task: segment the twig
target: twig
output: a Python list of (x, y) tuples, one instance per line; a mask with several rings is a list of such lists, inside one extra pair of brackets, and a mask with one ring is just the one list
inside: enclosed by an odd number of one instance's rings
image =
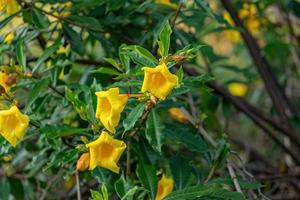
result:
[(46, 197), (48, 190), (52, 187), (54, 182), (59, 178), (60, 178), (62, 171), (59, 171), (56, 176), (52, 177), (48, 182), (48, 183), (41, 196), (39, 199), (40, 200), (44, 200)]
[(172, 22), (172, 25), (171, 27), (173, 30), (176, 24), (176, 21), (178, 17), (180, 12), (183, 5), (183, 3), (180, 3), (178, 7), (177, 8), (174, 18)]
[(240, 186), (235, 173), (230, 163), (227, 161), (227, 168), (229, 172), (232, 182), (233, 181), (236, 191), (240, 193), (243, 193)]
[(130, 137), (127, 142), (127, 151), (126, 166), (126, 175), (127, 179), (129, 177), (131, 172), (130, 165), (131, 156), (130, 152), (131, 148), (131, 144)]
[(76, 182), (77, 196), (77, 200), (81, 200), (81, 196), (80, 185), (79, 175), (77, 169), (75, 172)]

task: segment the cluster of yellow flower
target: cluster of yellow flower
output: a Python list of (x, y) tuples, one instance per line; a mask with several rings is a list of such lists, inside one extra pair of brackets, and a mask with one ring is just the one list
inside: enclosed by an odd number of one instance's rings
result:
[[(257, 16), (257, 10), (255, 5), (254, 4), (249, 4), (247, 3), (243, 4), (243, 8), (238, 12), (240, 19), (244, 21), (245, 27), (255, 36), (257, 36), (259, 34), (260, 22)], [(241, 41), (241, 37), (238, 31), (232, 30), (227, 30), (225, 33), (226, 37), (231, 41), (235, 43), (237, 43)], [(229, 24), (233, 26), (234, 24), (234, 22), (228, 12), (225, 12), (224, 14), (224, 18)]]
[[(119, 94), (119, 88), (110, 88), (109, 90), (105, 91), (96, 92), (97, 100), (96, 118), (100, 120), (103, 125), (109, 132), (103, 131), (95, 141), (85, 144), (89, 151), (89, 152), (82, 154), (77, 163), (77, 171), (83, 171), (87, 169), (93, 170), (97, 166), (105, 168), (119, 174), (119, 167), (117, 163), (126, 148), (125, 142), (121, 140), (115, 139), (108, 133), (115, 134), (117, 125), (119, 124), (121, 113), (126, 105), (130, 94)], [(178, 83), (178, 77), (170, 72), (166, 64), (162, 63), (154, 68), (148, 67), (144, 67), (144, 79), (141, 91), (144, 93), (148, 92), (155, 97), (161, 100), (165, 99), (171, 91)], [(161, 199), (171, 192), (174, 184), (172, 179), (163, 175), (158, 185), (157, 200)]]

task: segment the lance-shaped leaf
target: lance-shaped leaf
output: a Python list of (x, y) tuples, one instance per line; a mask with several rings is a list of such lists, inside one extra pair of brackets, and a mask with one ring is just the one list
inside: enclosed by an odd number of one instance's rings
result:
[(149, 115), (146, 124), (146, 132), (145, 130), (146, 137), (148, 141), (152, 146), (153, 148), (159, 152), (161, 152), (161, 148), (163, 141), (164, 137), (163, 132), (164, 127), (161, 121), (160, 116), (155, 112), (157, 111), (153, 110), (152, 111)]

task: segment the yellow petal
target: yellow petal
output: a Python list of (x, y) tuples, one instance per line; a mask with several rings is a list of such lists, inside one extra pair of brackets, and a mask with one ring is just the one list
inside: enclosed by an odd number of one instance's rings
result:
[(0, 133), (11, 145), (15, 147), (18, 141), (22, 141), (24, 136), (25, 131), (27, 128), (29, 124), (29, 119), (27, 115), (22, 114), (16, 106), (12, 106), (9, 110), (1, 110), (0, 113)]
[(19, 9), (19, 6), (16, 0), (7, 0), (6, 10), (7, 14), (11, 15), (12, 14), (16, 13)]
[(160, 4), (171, 7), (171, 8), (176, 9), (178, 8), (178, 5), (174, 3), (173, 3), (169, 0), (156, 0), (155, 2), (159, 4)]
[(90, 153), (85, 153), (84, 154), (83, 153), (77, 162), (77, 163), (76, 167), (77, 171), (83, 171), (89, 168), (90, 157)]
[(97, 99), (97, 103), (96, 118), (99, 119), (105, 128), (112, 133), (116, 132), (115, 128), (118, 124), (120, 120), (121, 113), (125, 107), (127, 103), (128, 99), (128, 96), (126, 95), (119, 94), (119, 88), (112, 88), (107, 91), (96, 92)]
[(126, 148), (126, 144), (123, 141), (115, 139), (108, 134), (107, 132), (103, 131), (99, 137), (98, 138), (98, 139), (86, 145), (89, 149), (90, 154), (90, 158), (89, 169), (92, 170), (97, 166), (105, 168), (110, 170), (116, 173), (119, 173), (119, 168), (117, 164), (122, 154)]
[(163, 64), (157, 66), (154, 68), (149, 67), (145, 67), (143, 68), (144, 72), (144, 79), (143, 84), (141, 90), (143, 92), (149, 92), (156, 97), (160, 99), (164, 100), (172, 90), (178, 83), (178, 77), (170, 72), (167, 67), (165, 63), (161, 63)]
[(158, 183), (157, 193), (156, 196), (155, 200), (161, 200), (173, 191), (174, 186), (174, 182), (172, 178), (171, 177), (167, 177), (164, 173), (162, 177)]
[(4, 42), (8, 44), (11, 44), (14, 38), (14, 34), (12, 33), (8, 33), (10, 34), (6, 35), (5, 39), (4, 37)]

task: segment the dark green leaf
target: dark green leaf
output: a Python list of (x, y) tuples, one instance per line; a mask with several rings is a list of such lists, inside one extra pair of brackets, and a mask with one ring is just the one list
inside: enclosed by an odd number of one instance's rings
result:
[(71, 136), (76, 135), (84, 135), (84, 131), (85, 132), (88, 130), (84, 128), (78, 128), (72, 127), (65, 125), (46, 125), (40, 129), (41, 132), (47, 134), (47, 137), (53, 139), (61, 137)]
[(183, 159), (181, 156), (177, 155), (178, 156), (174, 156), (171, 160), (170, 165), (173, 178), (174, 179), (177, 190), (185, 188), (185, 187), (187, 184), (191, 175), (191, 173), (192, 169), (187, 160)]
[(116, 75), (120, 75), (121, 73), (111, 68), (105, 67), (100, 67), (96, 69), (90, 72), (93, 73), (99, 73), (103, 74)]
[(159, 39), (158, 43), (159, 47), (158, 52), (160, 53), (161, 57), (164, 57), (168, 55), (169, 54), (170, 42), (170, 38), (172, 31), (171, 27), (170, 26), (169, 21), (166, 21), (159, 35)]
[(39, 96), (39, 95), (47, 89), (50, 81), (49, 78), (44, 78), (46, 79), (42, 79), (34, 83), (34, 84), (31, 91), (28, 96), (27, 104), (25, 109), (26, 113), (28, 110), (34, 102)]
[(60, 38), (56, 40), (53, 45), (48, 48), (44, 50), (43, 54), (40, 56), (35, 65), (33, 68), (32, 72), (34, 72), (39, 68), (41, 64), (49, 58), (59, 47), (61, 43), (60, 42)]
[(154, 166), (148, 165), (142, 162), (140, 162), (137, 168), (137, 170), (136, 172), (138, 177), (142, 184), (148, 191), (152, 200), (154, 200), (155, 199), (157, 187), (158, 179), (156, 175), (156, 168), (155, 170)]
[(47, 29), (49, 26), (49, 21), (47, 16), (46, 16), (38, 10), (34, 9), (33, 8), (31, 15), (32, 13), (32, 18), (33, 22), (36, 26), (37, 28), (42, 29)]
[(197, 198), (200, 198), (212, 200), (246, 200), (244, 196), (240, 193), (235, 192), (231, 192), (223, 189), (220, 187), (213, 185), (197, 185), (199, 186), (195, 186), (189, 187), (185, 189), (175, 191), (167, 196), (164, 200), (193, 200)]
[(158, 60), (146, 49), (140, 46), (136, 45), (131, 45), (129, 46), (125, 46), (122, 48), (123, 52), (126, 52), (126, 55), (130, 57), (134, 63), (144, 66), (155, 66), (158, 64)]
[(159, 152), (161, 152), (161, 147), (163, 143), (164, 136), (163, 131), (164, 128), (159, 115), (157, 114), (155, 110), (151, 110), (153, 111), (150, 113), (146, 122), (146, 132), (145, 132), (147, 140), (151, 144), (153, 148)]
[(134, 107), (127, 117), (123, 122), (123, 124), (125, 131), (127, 131), (133, 128), (138, 119), (142, 116), (144, 109), (144, 103), (142, 103), (138, 104), (135, 108)]
[(75, 31), (70, 27), (68, 25), (64, 25), (63, 28), (65, 34), (67, 39), (70, 43), (73, 50), (80, 55), (84, 54), (85, 49), (84, 48), (84, 44), (80, 35), (80, 34)]
[(24, 52), (24, 42), (21, 38), (21, 40), (19, 40), (16, 46), (16, 55), (18, 63), (21, 65), (23, 73), (24, 71), (25, 73), (26, 65), (26, 56)]
[(202, 153), (208, 152), (208, 146), (206, 142), (198, 135), (191, 133), (194, 131), (190, 129), (183, 124), (175, 123), (169, 123), (164, 127), (168, 127), (165, 130), (167, 137), (173, 141), (176, 141), (182, 144), (192, 151), (196, 151)]

